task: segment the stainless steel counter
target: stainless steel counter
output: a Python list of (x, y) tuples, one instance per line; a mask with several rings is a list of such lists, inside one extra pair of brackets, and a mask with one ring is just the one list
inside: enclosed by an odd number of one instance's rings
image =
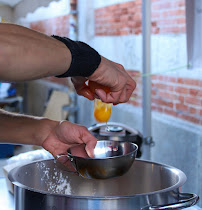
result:
[(14, 207), (14, 196), (8, 191), (6, 183), (6, 179), (4, 178), (0, 178), (0, 209), (3, 210), (12, 210), (16, 209)]

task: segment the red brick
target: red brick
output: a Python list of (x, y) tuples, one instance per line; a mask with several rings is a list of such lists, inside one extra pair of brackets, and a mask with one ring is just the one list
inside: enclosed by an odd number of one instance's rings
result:
[(196, 114), (198, 110), (192, 107), (189, 108), (189, 113), (192, 114)]
[(133, 30), (136, 31), (133, 33), (137, 34), (141, 34), (141, 32), (142, 32), (140, 28), (138, 29)]
[(141, 27), (141, 22), (140, 21), (136, 21), (135, 24), (136, 29), (137, 27)]
[(188, 88), (177, 86), (179, 87), (175, 87), (175, 89), (174, 89), (176, 93), (184, 94), (188, 94), (189, 93), (189, 89)]
[(198, 89), (190, 89), (189, 93), (190, 93), (191, 96), (202, 96), (202, 90)]
[(175, 117), (177, 116), (177, 113), (175, 111), (165, 108), (163, 112), (166, 114), (171, 115)]
[(176, 0), (172, 2), (172, 5), (175, 7), (184, 7), (185, 5), (185, 0)]
[(189, 109), (187, 108), (189, 107), (183, 104), (175, 104), (175, 106), (176, 110), (181, 111), (185, 111), (186, 113)]
[(201, 105), (201, 100), (195, 97), (190, 97), (192, 96), (188, 97), (185, 97), (185, 103), (195, 105)]
[(202, 80), (199, 80), (198, 82), (198, 86), (202, 88)]
[(185, 24), (186, 20), (185, 21), (185, 17), (183, 18), (178, 18), (177, 20), (177, 24)]
[(142, 0), (136, 0), (135, 3), (137, 5), (142, 5)]
[(158, 80), (162, 80), (161, 81), (165, 79), (165, 76), (163, 75), (157, 75)]
[(167, 85), (160, 83), (156, 83), (155, 86), (160, 89), (167, 90)]
[(179, 27), (167, 27), (165, 28), (161, 28), (160, 31), (162, 33), (179, 33), (180, 31)]
[(137, 101), (129, 101), (129, 104), (133, 104), (132, 105), (140, 107), (141, 105), (141, 103)]
[(129, 31), (124, 30), (120, 30), (119, 35), (129, 35)]
[(152, 92), (151, 90), (153, 96), (156, 96), (157, 94), (157, 90), (153, 89), (152, 88)]
[(184, 84), (188, 85), (192, 85), (197, 86), (199, 85), (199, 80), (191, 79), (185, 79), (187, 78), (183, 79), (184, 80)]
[(160, 9), (166, 9), (170, 7), (171, 5), (172, 4), (168, 1), (161, 1), (160, 4), (161, 2), (160, 7)]
[(182, 78), (177, 78), (177, 83), (184, 84), (184, 79)]
[(152, 110), (160, 112), (163, 112), (163, 108), (161, 107), (157, 107), (159, 106), (152, 105)]
[(184, 99), (185, 101), (184, 96), (178, 96), (178, 101), (179, 99), (180, 103), (184, 103)]
[(184, 8), (179, 10), (178, 11), (178, 15), (181, 16), (185, 16), (185, 9)]
[(174, 87), (171, 85), (167, 85), (167, 90), (172, 91), (174, 90)]
[(154, 11), (156, 12), (152, 12), (151, 16), (152, 14), (152, 20), (155, 19), (160, 19), (160, 12)]
[(185, 120), (192, 122), (196, 124), (199, 124), (200, 120), (200, 119), (192, 116), (180, 114), (179, 113), (178, 117)]
[(173, 103), (172, 102), (168, 102), (164, 100), (157, 98), (159, 99), (152, 98), (152, 103), (167, 107), (173, 108)]
[(159, 11), (160, 9), (160, 4), (152, 4), (151, 7), (151, 11)]
[(176, 77), (166, 76), (165, 79), (165, 81), (172, 82), (172, 83), (176, 83), (177, 82), (177, 78)]
[(178, 98), (179, 97), (175, 94), (170, 93), (163, 91), (159, 91), (158, 94), (160, 97), (167, 99), (173, 100), (177, 100)]
[(158, 107), (155, 109), (159, 112), (163, 112), (163, 108), (159, 107)]

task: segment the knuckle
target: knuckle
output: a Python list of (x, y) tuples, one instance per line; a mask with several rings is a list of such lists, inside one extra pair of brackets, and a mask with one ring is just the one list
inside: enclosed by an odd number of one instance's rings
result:
[(76, 88), (76, 93), (81, 96), (82, 96), (82, 91), (81, 90), (77, 90)]
[(80, 126), (80, 127), (83, 131), (84, 132), (89, 132), (87, 128), (84, 126)]
[(134, 80), (131, 78), (130, 77), (129, 83), (131, 86), (131, 87), (135, 89), (137, 84), (136, 84), (135, 80)]
[(125, 70), (124, 66), (122, 64), (118, 64), (118, 66), (121, 70)]

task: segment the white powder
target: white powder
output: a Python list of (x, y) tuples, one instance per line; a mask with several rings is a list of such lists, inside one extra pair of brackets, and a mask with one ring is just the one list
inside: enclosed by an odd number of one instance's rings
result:
[(40, 171), (40, 173), (43, 172), (43, 176), (41, 178), (41, 182), (44, 190), (45, 189), (51, 193), (63, 194), (67, 195), (71, 195), (71, 185), (70, 185), (68, 176), (62, 173), (62, 171), (56, 171), (56, 167), (52, 170), (46, 166), (43, 162), (41, 162), (36, 164), (37, 167)]
[[(71, 187), (69, 183), (68, 184), (67, 180), (63, 180), (65, 181), (63, 182), (59, 185), (57, 185), (56, 191), (60, 192), (63, 191), (64, 191), (66, 195), (70, 195), (71, 193)], [(65, 192), (64, 190), (65, 188)]]

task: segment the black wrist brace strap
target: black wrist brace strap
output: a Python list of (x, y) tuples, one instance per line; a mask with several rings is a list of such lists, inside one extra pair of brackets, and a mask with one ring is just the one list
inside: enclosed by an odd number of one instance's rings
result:
[(76, 41), (72, 41), (71, 39), (64, 37), (55, 36), (53, 35), (52, 37), (62, 42), (67, 46), (71, 53), (72, 57), (72, 61), (70, 67), (64, 74), (56, 76), (59, 77), (71, 77), (78, 76), (87, 77), (91, 76), (98, 67), (101, 61), (101, 57), (96, 50), (95, 50), (85, 43), (84, 42)]

